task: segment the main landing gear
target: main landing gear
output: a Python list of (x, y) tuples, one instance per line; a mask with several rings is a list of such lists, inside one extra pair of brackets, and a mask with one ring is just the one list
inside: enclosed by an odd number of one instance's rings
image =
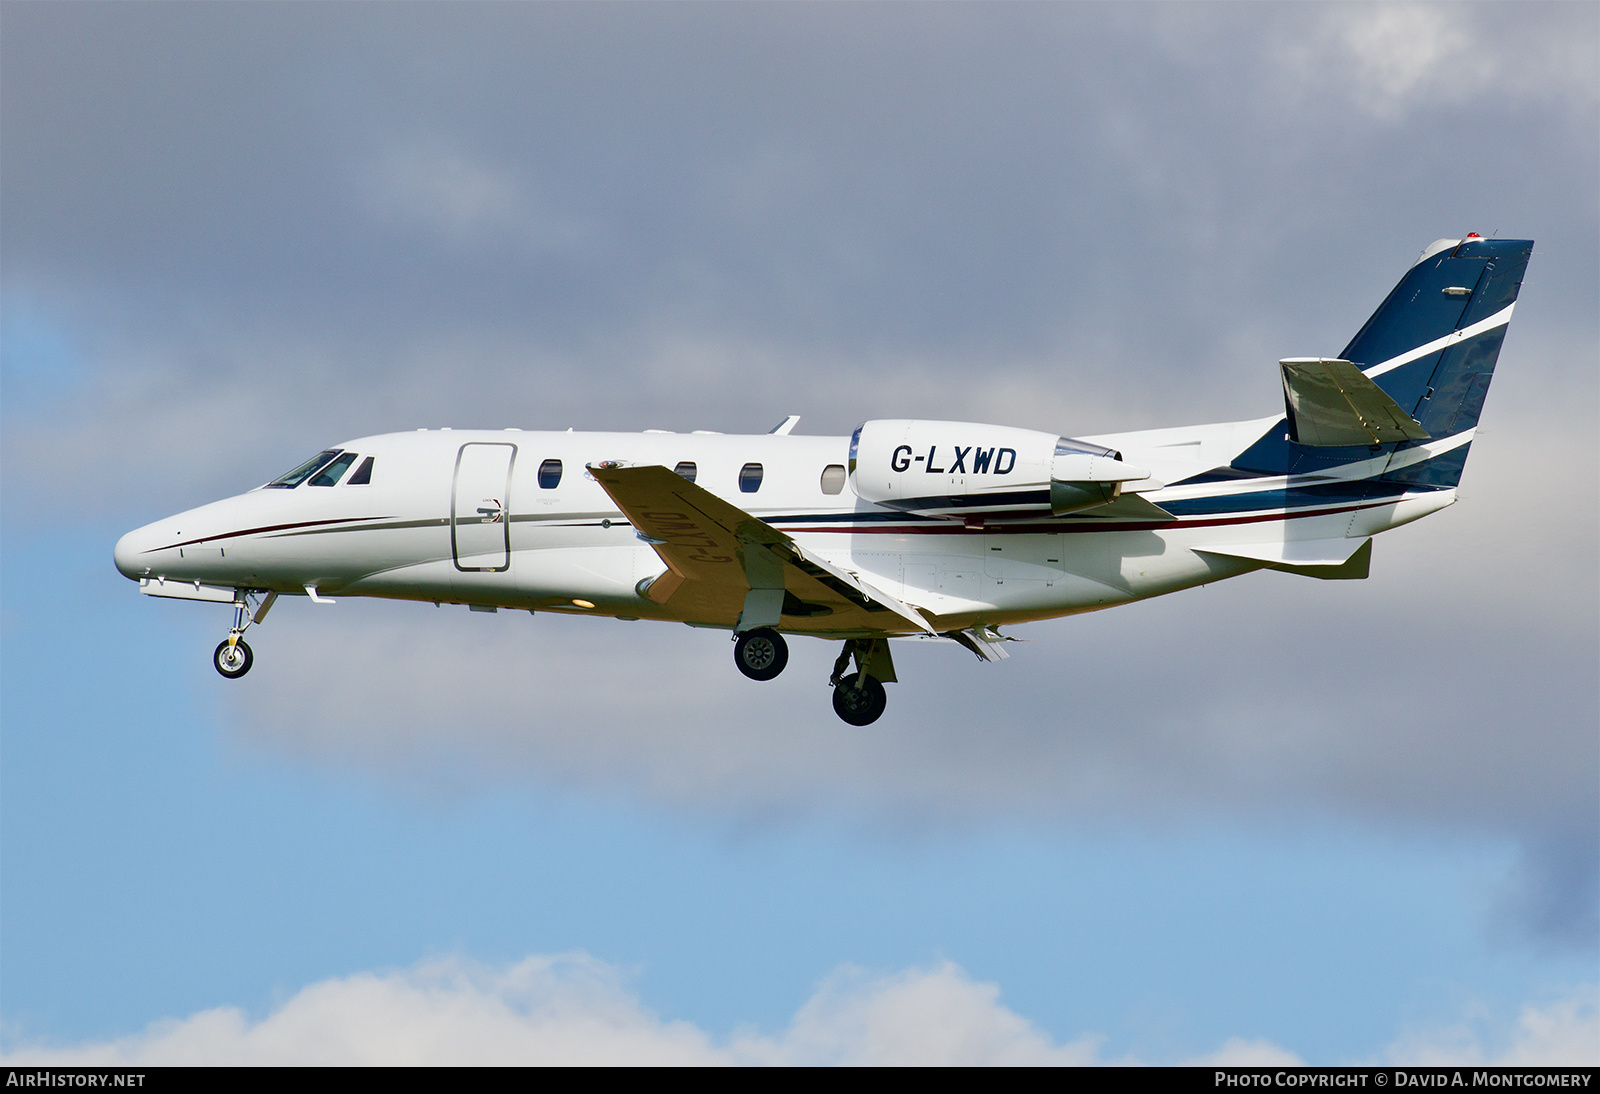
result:
[(269, 592), (253, 612), (248, 590), (240, 589), (235, 594), (233, 623), (228, 637), (215, 648), (212, 664), (225, 679), (237, 679), (245, 675), (253, 665), (253, 652), (250, 647), (242, 638), (243, 632), (252, 624), (263, 620), (277, 598), (277, 593)]
[(855, 726), (866, 726), (876, 721), (885, 712), (887, 701), (886, 693), (882, 684), (870, 675), (852, 673), (841, 678), (834, 686), (832, 702), (835, 713), (844, 721)]
[[(876, 721), (886, 710), (887, 698), (883, 684), (896, 680), (887, 639), (848, 639), (833, 667), (829, 682), (833, 689), (832, 704), (837, 715), (850, 725), (865, 726)], [(765, 627), (735, 634), (735, 662), (740, 672), (750, 679), (764, 681), (776, 678), (788, 663), (787, 641), (776, 631)], [(848, 673), (853, 658), (856, 671)]]
[(760, 628), (735, 635), (735, 663), (741, 673), (753, 680), (764, 681), (776, 678), (786, 666), (788, 658), (787, 644), (779, 632), (766, 628)]
[[(876, 721), (886, 710), (887, 698), (883, 684), (897, 681), (887, 639), (847, 639), (833, 667), (829, 682), (833, 688), (832, 703), (835, 713), (846, 723), (857, 726), (866, 726)], [(853, 657), (857, 671), (845, 674)]]

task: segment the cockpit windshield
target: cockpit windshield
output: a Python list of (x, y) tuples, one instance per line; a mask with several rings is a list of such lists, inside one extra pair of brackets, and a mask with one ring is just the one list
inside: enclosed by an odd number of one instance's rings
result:
[(267, 488), (293, 488), (305, 481), (341, 454), (341, 450), (334, 449), (324, 451), (287, 473), (267, 484)]
[(310, 479), (309, 485), (315, 487), (326, 487), (336, 485), (345, 472), (358, 457), (358, 453), (346, 451), (340, 455)]

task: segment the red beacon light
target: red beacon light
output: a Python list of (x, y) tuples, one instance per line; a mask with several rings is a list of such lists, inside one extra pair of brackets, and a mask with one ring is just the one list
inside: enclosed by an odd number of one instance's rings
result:
[(1466, 237), (1468, 239), (1479, 239), (1483, 238), (1479, 233), (1473, 232), (1469, 232)]

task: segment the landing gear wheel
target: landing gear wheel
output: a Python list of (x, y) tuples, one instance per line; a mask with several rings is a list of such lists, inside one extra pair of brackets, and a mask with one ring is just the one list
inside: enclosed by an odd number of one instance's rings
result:
[(214, 665), (221, 675), (229, 679), (236, 679), (246, 674), (253, 664), (253, 654), (251, 648), (241, 639), (230, 645), (225, 639), (216, 649), (214, 655)]
[(853, 673), (841, 678), (834, 688), (832, 701), (835, 712), (843, 721), (856, 726), (865, 726), (874, 722), (885, 712), (887, 699), (884, 687), (879, 681), (869, 675), (862, 679), (858, 673)]
[(763, 681), (770, 680), (778, 676), (786, 666), (788, 658), (787, 644), (780, 634), (770, 629), (762, 628), (740, 634), (736, 639), (735, 652), (735, 662), (741, 673), (754, 680)]

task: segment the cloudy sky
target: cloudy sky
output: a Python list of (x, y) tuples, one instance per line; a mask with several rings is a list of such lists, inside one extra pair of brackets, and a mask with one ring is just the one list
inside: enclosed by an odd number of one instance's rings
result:
[[(3, 332), (0, 1049), (14, 1060), (1152, 1061), (1599, 1060), (1600, 603), (1600, 6), (1556, 5), (11, 5), (0, 8), (0, 298)], [(782, 679), (757, 685), (735, 674), (723, 635), (675, 627), (363, 602), (283, 603), (257, 632), (252, 675), (226, 683), (207, 664), (227, 610), (144, 598), (110, 564), (124, 530), (263, 481), (339, 439), (422, 426), (750, 431), (800, 413), (800, 432), (841, 433), (874, 416), (978, 419), (1077, 434), (1259, 416), (1279, 409), (1278, 358), (1337, 353), (1428, 241), (1471, 231), (1538, 240), (1457, 506), (1378, 540), (1369, 581), (1324, 583), (1269, 572), (1102, 614), (1030, 626), (1008, 662), (984, 666), (953, 646), (906, 644), (888, 715), (867, 730), (843, 726), (825, 702), (831, 647), (800, 642)]]

